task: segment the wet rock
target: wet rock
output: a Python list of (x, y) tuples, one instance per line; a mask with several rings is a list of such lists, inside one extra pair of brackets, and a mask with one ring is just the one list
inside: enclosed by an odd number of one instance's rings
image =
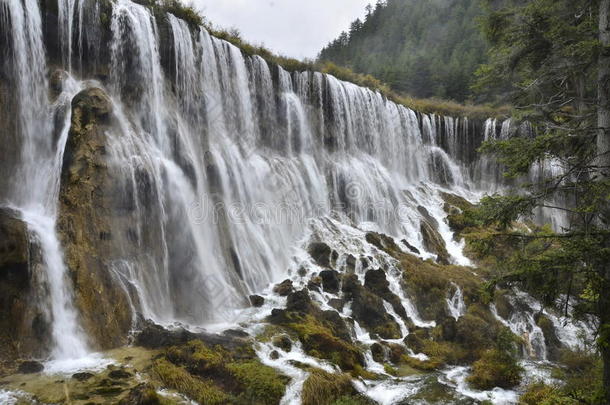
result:
[(362, 286), (358, 280), (357, 276), (352, 274), (344, 277), (342, 289), (345, 295), (345, 298), (352, 301), (352, 314), (355, 319), (372, 334), (376, 334), (385, 339), (392, 339), (401, 338), (400, 329), (393, 317), (386, 312), (383, 304), (383, 300)]
[(18, 372), (24, 374), (29, 374), (42, 372), (44, 370), (44, 366), (39, 362), (30, 360), (28, 361), (24, 361), (20, 364), (18, 368)]
[(350, 332), (345, 321), (340, 314), (332, 310), (322, 311), (321, 315), (321, 319), (331, 326), (336, 336), (343, 340), (347, 342), (352, 342)]
[(348, 254), (346, 258), (345, 264), (347, 273), (352, 273), (355, 271), (357, 263), (357, 259), (354, 255), (350, 254)]
[(269, 357), (271, 358), (269, 359), (275, 360), (279, 359), (280, 356), (278, 351), (274, 350), (272, 352), (271, 350)]
[(399, 297), (392, 292), (389, 287), (389, 283), (386, 278), (386, 274), (383, 270), (380, 269), (376, 270), (370, 270), (365, 273), (365, 287), (378, 296), (391, 304), (394, 310), (399, 316), (405, 320), (408, 320), (407, 314)]
[(278, 284), (273, 288), (273, 292), (281, 296), (288, 296), (293, 290), (293, 284), (291, 280), (287, 279), (282, 282), (282, 283)]
[(286, 309), (289, 311), (301, 312), (302, 313), (307, 313), (312, 311), (312, 302), (311, 298), (307, 289), (302, 289), (304, 290), (297, 291), (290, 294), (287, 299)]
[(45, 299), (43, 290), (36, 287), (43, 284), (44, 269), (42, 267), (42, 256), (37, 240), (30, 236), (27, 225), (20, 217), (19, 212), (8, 208), (0, 207), (0, 292), (0, 358), (7, 359), (42, 357), (48, 355), (47, 348), (51, 338), (48, 320), (38, 304)]
[(561, 349), (563, 346), (556, 333), (555, 327), (552, 321), (545, 314), (541, 313), (536, 313), (535, 318), (536, 324), (540, 327), (543, 333), (546, 346), (547, 350), (548, 359), (552, 361), (556, 361), (560, 359), (561, 355)]
[(308, 252), (313, 259), (319, 266), (324, 267), (331, 267), (331, 255), (333, 254), (333, 250), (326, 243), (320, 242), (313, 242), (308, 247)]
[(372, 232), (368, 232), (365, 237), (366, 241), (370, 244), (387, 253), (391, 255), (394, 253), (402, 251), (391, 237), (380, 233)]
[(252, 295), (249, 297), (251, 305), (254, 307), (261, 307), (263, 306), (265, 301), (263, 297), (259, 295)]
[(321, 277), (317, 276), (316, 277), (312, 277), (308, 282), (307, 286), (309, 290), (316, 291), (320, 291), (322, 287), (322, 283), (323, 281)]
[(123, 285), (114, 275), (112, 268), (117, 250), (135, 256), (139, 254), (135, 244), (118, 236), (125, 234), (133, 220), (123, 208), (124, 190), (116, 188), (122, 182), (107, 160), (108, 134), (120, 131), (114, 125), (112, 102), (102, 89), (90, 88), (82, 91), (73, 98), (71, 124), (66, 144), (61, 176), (57, 229), (64, 251), (67, 268), (74, 285), (75, 305), (79, 311), (83, 327), (98, 349), (108, 349), (126, 344), (132, 324), (131, 304)]
[(290, 352), (292, 348), (292, 342), (288, 336), (286, 335), (278, 335), (280, 336), (275, 336), (272, 341), (272, 344), (276, 347), (280, 348), (286, 352)]
[(80, 382), (82, 382), (86, 381), (90, 379), (95, 376), (91, 373), (87, 372), (80, 372), (72, 375), (72, 378)]
[(340, 312), (342, 312), (345, 305), (345, 301), (342, 299), (331, 299), (328, 301), (328, 305)]
[(415, 247), (409, 243), (406, 239), (402, 239), (401, 242), (402, 243), (407, 247), (407, 249), (413, 253), (418, 254), (418, 255), (422, 253)]
[(322, 284), (324, 292), (338, 293), (340, 285), (339, 274), (337, 271), (331, 270), (325, 270), (321, 271), (319, 275), (322, 280)]
[(241, 338), (247, 338), (250, 336), (246, 331), (238, 329), (229, 329), (222, 332), (222, 335), (230, 337)]
[(307, 268), (303, 267), (299, 267), (298, 271), (297, 269), (297, 274), (301, 277), (305, 277), (309, 272)]
[(161, 405), (165, 403), (165, 401), (161, 399), (155, 388), (152, 384), (144, 383), (137, 386), (130, 390), (126, 397), (121, 400), (117, 405)]
[(420, 230), (422, 235), (423, 243), (424, 247), (430, 252), (437, 255), (437, 262), (441, 264), (450, 264), (450, 258), (449, 254), (446, 249), (445, 243), (443, 239), (437, 230), (437, 228), (434, 228), (430, 223), (426, 221), (422, 221), (420, 225)]
[(135, 336), (134, 340), (134, 344), (149, 349), (158, 349), (182, 345), (195, 340), (199, 340), (210, 346), (220, 346), (228, 350), (235, 351), (248, 346), (249, 338), (245, 338), (223, 334), (195, 333), (189, 331), (183, 328), (169, 330), (148, 320), (140, 320), (137, 327), (138, 331)]
[(371, 345), (371, 350), (373, 358), (375, 361), (382, 364), (385, 363), (385, 352), (384, 348), (381, 344), (377, 343), (375, 343)]
[(117, 380), (125, 379), (129, 378), (133, 376), (132, 374), (123, 369), (115, 369), (117, 370), (112, 370), (108, 373), (109, 378)]
[(49, 81), (49, 87), (51, 91), (52, 98), (57, 98), (62, 91), (65, 80), (70, 76), (66, 71), (61, 69), (56, 69), (51, 75)]

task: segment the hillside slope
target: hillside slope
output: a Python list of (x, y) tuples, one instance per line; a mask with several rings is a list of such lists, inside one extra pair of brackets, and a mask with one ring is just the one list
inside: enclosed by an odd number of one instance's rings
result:
[(437, 97), (463, 101), (468, 99), (474, 71), (485, 59), (487, 45), (477, 26), (476, 20), (482, 13), (482, 8), (479, 0), (388, 0), (384, 2), (380, 0), (375, 7), (369, 6), (364, 22), (359, 19), (352, 23), (349, 32), (344, 32), (321, 51), (319, 59), (336, 63), (362, 73), (371, 74), (391, 86), (393, 90), (419, 97)]

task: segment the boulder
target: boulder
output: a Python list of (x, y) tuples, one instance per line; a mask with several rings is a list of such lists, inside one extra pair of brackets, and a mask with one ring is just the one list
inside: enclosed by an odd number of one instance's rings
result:
[(378, 269), (376, 270), (368, 270), (365, 275), (365, 282), (364, 286), (373, 293), (379, 297), (389, 302), (392, 306), (395, 312), (406, 321), (408, 321), (408, 317), (405, 309), (399, 297), (390, 290), (385, 271)]
[(44, 370), (44, 366), (39, 362), (35, 361), (25, 361), (20, 364), (18, 368), (18, 372), (24, 374), (30, 374), (42, 372)]
[(293, 284), (291, 280), (287, 279), (282, 282), (282, 283), (278, 284), (273, 288), (273, 292), (281, 296), (288, 296), (293, 290)]
[(289, 294), (287, 299), (286, 310), (303, 313), (308, 313), (312, 311), (313, 306), (311, 298), (307, 289), (303, 289)]
[(430, 223), (426, 221), (422, 221), (420, 225), (420, 229), (422, 236), (424, 246), (429, 252), (437, 255), (437, 262), (441, 264), (450, 264), (449, 255), (446, 248), (445, 243), (442, 237), (436, 228), (433, 227)]
[(325, 243), (321, 242), (312, 242), (308, 247), (308, 252), (315, 262), (321, 267), (326, 267), (324, 268), (332, 267), (334, 262), (337, 260), (338, 256), (337, 252), (332, 250), (330, 246)]
[(0, 207), (0, 292), (0, 357), (6, 359), (41, 357), (48, 355), (48, 348), (51, 337), (49, 323), (40, 303), (45, 302), (46, 298), (43, 286), (44, 272), (40, 248), (36, 239), (30, 236), (27, 225), (20, 217), (20, 213), (12, 209)]
[(252, 295), (249, 297), (251, 305), (254, 307), (261, 307), (263, 306), (265, 301), (263, 297), (259, 295)]
[(272, 341), (272, 343), (274, 346), (279, 348), (286, 352), (290, 352), (292, 348), (292, 342), (288, 336), (286, 335), (278, 335), (280, 336), (275, 336)]
[(335, 293), (339, 293), (340, 284), (339, 273), (334, 270), (325, 270), (321, 271), (319, 275), (322, 280), (322, 287), (325, 292)]
[(345, 294), (345, 298), (352, 301), (352, 314), (355, 319), (372, 334), (377, 335), (384, 339), (396, 339), (401, 337), (400, 329), (394, 318), (386, 312), (382, 299), (365, 288), (360, 283), (356, 275), (351, 274), (344, 277), (342, 290)]

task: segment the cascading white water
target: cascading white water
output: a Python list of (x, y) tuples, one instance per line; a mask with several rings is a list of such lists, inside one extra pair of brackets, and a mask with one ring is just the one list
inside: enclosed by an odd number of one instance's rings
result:
[(455, 288), (455, 291), (451, 297), (447, 299), (447, 303), (450, 314), (456, 321), (462, 316), (466, 313), (466, 306), (463, 297), (462, 291), (460, 287), (456, 284), (452, 283), (453, 288)]
[(21, 155), (17, 181), (9, 193), (10, 199), (6, 203), (21, 212), (30, 232), (39, 244), (42, 254), (49, 296), (48, 313), (51, 319), (54, 346), (52, 352), (53, 359), (79, 358), (87, 354), (87, 346), (84, 335), (78, 325), (78, 314), (74, 307), (61, 247), (55, 230), (57, 202), (63, 152), (68, 130), (69, 114), (64, 118), (60, 136), (55, 141), (52, 132), (52, 118), (58, 110), (63, 109), (76, 92), (74, 88), (66, 88), (67, 96), (59, 97), (56, 105), (50, 105), (48, 99), (47, 68), (42, 37), (42, 23), (37, 1), (26, 0), (25, 2), (9, 1), (4, 12), (8, 12), (12, 30), (11, 34), (16, 86), (18, 92), (19, 128), (21, 142)]
[[(428, 251), (420, 231), (425, 208), (443, 240), (453, 264), (470, 265), (445, 221), (443, 190), (474, 200), (483, 191), (496, 191), (505, 187), (496, 162), (473, 153), (479, 143), (468, 120), (419, 114), (390, 101), (377, 93), (320, 73), (287, 71), (256, 56), (247, 56), (236, 47), (170, 14), (161, 22), (146, 7), (127, 0), (112, 3), (109, 77), (95, 86), (107, 89), (113, 104), (115, 127), (107, 132), (107, 162), (120, 193), (134, 210), (122, 220), (131, 222), (135, 249), (117, 244), (108, 259), (110, 269), (131, 296), (131, 310), (162, 324), (178, 322), (199, 326), (232, 320), (248, 294), (262, 292), (272, 283), (295, 275), (297, 268), (316, 268), (302, 249), (312, 235), (332, 242), (342, 261), (351, 251), (374, 257), (370, 266), (385, 269), (391, 292), (400, 299), (404, 314), (385, 301), (386, 310), (400, 328), (399, 345), (408, 333), (406, 321), (423, 328), (435, 327), (435, 321), (423, 319), (409, 296), (402, 290), (400, 269), (387, 256), (363, 242), (366, 230), (379, 231), (407, 241), (426, 260), (436, 255)], [(87, 348), (73, 304), (60, 244), (54, 230), (63, 150), (67, 135), (69, 116), (57, 141), (49, 136), (52, 107), (47, 101), (46, 66), (36, 2), (8, 0), (18, 84), (23, 153), (20, 178), (28, 179), (14, 189), (12, 204), (20, 208), (41, 245), (47, 270), (57, 358), (85, 356)], [(64, 68), (71, 71), (76, 40), (82, 57), (84, 23), (98, 9), (85, 7), (85, 0), (61, 0), (59, 6), (60, 42)], [(259, 350), (266, 361), (295, 378), (283, 402), (296, 402), (306, 373), (290, 364), (289, 360), (309, 361), (317, 367), (331, 367), (311, 360), (299, 349), (277, 361), (267, 359), (268, 346)], [(369, 394), (390, 404), (418, 388), (400, 379), (399, 384), (370, 383)], [(503, 321), (519, 334), (527, 333), (534, 343), (543, 338), (530, 317)], [(447, 302), (449, 312), (457, 321), (466, 311), (461, 289), (457, 286)], [(487, 121), (484, 139), (508, 138), (511, 129), (508, 120), (499, 133), (497, 121)], [(366, 345), (372, 344), (371, 335), (355, 322), (354, 339)], [(86, 85), (64, 88), (63, 107)], [(333, 294), (312, 294), (313, 298), (326, 310)], [(385, 372), (367, 350), (367, 367), (376, 372)], [(354, 270), (362, 282), (366, 272), (359, 262)], [(536, 358), (545, 356), (541, 345), (532, 345)], [(465, 368), (454, 376), (463, 389)], [(423, 361), (426, 355), (407, 352)], [(264, 312), (249, 316), (263, 319)], [(282, 305), (283, 301), (271, 301), (270, 305)]]

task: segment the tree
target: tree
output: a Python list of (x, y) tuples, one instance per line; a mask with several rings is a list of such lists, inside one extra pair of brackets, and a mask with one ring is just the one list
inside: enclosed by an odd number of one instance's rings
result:
[(571, 222), (566, 228), (555, 234), (523, 234), (523, 238), (544, 238), (548, 243), (532, 254), (524, 254), (519, 267), (502, 275), (503, 279), (527, 285), (534, 294), (539, 293), (549, 304), (564, 296), (566, 309), (569, 301), (575, 296), (579, 314), (592, 314), (599, 318), (598, 345), (603, 363), (603, 392), (597, 403), (610, 403), (610, 272), (610, 53), (609, 0), (516, 0), (506, 2), (504, 7), (492, 9), (493, 1), (488, 1), (489, 11), (483, 22), (483, 29), (492, 45), (489, 63), (479, 68), (476, 88), (493, 93), (502, 88), (513, 103), (516, 117), (531, 124), (532, 135), (487, 143), (482, 150), (486, 152), (495, 153), (506, 167), (508, 177), (518, 177), (526, 174), (534, 164), (553, 162), (563, 168), (559, 172), (545, 173), (539, 181), (514, 190), (512, 195), (488, 197), (482, 201), (481, 214), (487, 221), (509, 226), (511, 221), (540, 207), (567, 213)]

